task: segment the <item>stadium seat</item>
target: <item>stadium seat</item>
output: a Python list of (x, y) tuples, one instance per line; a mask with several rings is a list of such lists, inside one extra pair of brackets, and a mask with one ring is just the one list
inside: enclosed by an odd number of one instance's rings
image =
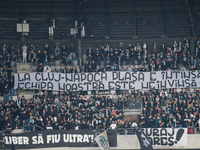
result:
[(55, 71), (57, 72), (61, 72), (61, 66), (56, 66)]
[(56, 67), (58, 66), (50, 66), (51, 70), (51, 72), (55, 72), (56, 71)]

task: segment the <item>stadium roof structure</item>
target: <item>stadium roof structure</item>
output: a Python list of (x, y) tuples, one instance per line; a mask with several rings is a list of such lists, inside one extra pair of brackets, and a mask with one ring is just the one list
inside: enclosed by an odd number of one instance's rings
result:
[(144, 38), (161, 37), (172, 37), (176, 36), (181, 37), (194, 37), (199, 35), (200, 31), (200, 0), (124, 0), (52, 0), (9, 0), (7, 1), (2, 1), (0, 7), (0, 38), (11, 37), (19, 37), (19, 33), (16, 32), (16, 23), (20, 23), (25, 19), (29, 24), (30, 29), (29, 36), (31, 38), (44, 37), (48, 37), (48, 30), (51, 25), (51, 20), (55, 19), (56, 26), (54, 30), (54, 38), (71, 38), (70, 29), (74, 27), (75, 20), (82, 22), (85, 27), (86, 34), (85, 38), (127, 38), (140, 37)]

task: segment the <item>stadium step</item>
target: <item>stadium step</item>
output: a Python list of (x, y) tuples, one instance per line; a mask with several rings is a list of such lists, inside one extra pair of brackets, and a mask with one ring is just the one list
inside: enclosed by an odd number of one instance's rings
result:
[(17, 63), (17, 72), (20, 73), (25, 73), (32, 72), (32, 67), (31, 69), (30, 63)]
[(24, 97), (28, 102), (30, 99), (33, 99), (33, 94), (27, 93), (22, 94), (21, 95), (19, 94), (17, 95), (21, 98), (23, 95)]

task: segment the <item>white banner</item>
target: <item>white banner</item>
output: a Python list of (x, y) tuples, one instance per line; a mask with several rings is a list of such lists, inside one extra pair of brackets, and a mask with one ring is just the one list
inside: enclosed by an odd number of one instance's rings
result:
[(109, 146), (109, 142), (108, 137), (106, 132), (107, 131), (103, 132), (97, 136), (96, 135), (95, 140), (99, 146), (101, 150), (110, 150)]
[(77, 91), (100, 90), (113, 90), (111, 89), (120, 90), (145, 90), (175, 88), (183, 88), (196, 87), (200, 87), (200, 70), (196, 71), (186, 71), (182, 72), (174, 71), (169, 71), (147, 72), (104, 72), (82, 73), (51, 73), (53, 72), (48, 73), (44, 72), (34, 73), (25, 73), (15, 74), (15, 83), (14, 88), (33, 89), (49, 90), (62, 91)]
[(187, 145), (187, 128), (144, 128), (143, 130), (145, 134), (146, 134), (153, 146), (180, 146)]

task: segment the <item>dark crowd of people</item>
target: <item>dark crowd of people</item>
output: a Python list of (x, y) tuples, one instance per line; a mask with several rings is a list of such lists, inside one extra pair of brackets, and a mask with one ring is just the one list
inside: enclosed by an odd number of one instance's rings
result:
[[(174, 128), (185, 127), (190, 128), (189, 133), (193, 133), (193, 129), (198, 129), (200, 124), (199, 103), (200, 89), (191, 90), (189, 89), (181, 89), (144, 91), (124, 91), (115, 95), (101, 95), (94, 92), (91, 96), (86, 93), (73, 92), (37, 91), (35, 96), (32, 100), (27, 100), (23, 97), (18, 97), (16, 101), (8, 96), (17, 96), (15, 88), (13, 89), (14, 84), (11, 63), (13, 60), (17, 63), (31, 63), (32, 66), (37, 66), (37, 72), (51, 72), (51, 66), (55, 66), (57, 60), (63, 66), (62, 73), (71, 73), (105, 71), (138, 71), (143, 72), (150, 71), (173, 70), (199, 70), (200, 66), (198, 62), (200, 54), (200, 40), (198, 40), (194, 52), (191, 54), (189, 40), (186, 39), (184, 42), (178, 41), (174, 41), (171, 46), (153, 44), (151, 49), (145, 41), (141, 46), (139, 42), (134, 45), (129, 43), (126, 47), (121, 41), (115, 48), (108, 44), (94, 49), (90, 46), (86, 53), (87, 58), (82, 66), (72, 64), (78, 59), (77, 50), (73, 43), (68, 46), (55, 43), (54, 53), (50, 53), (50, 47), (46, 44), (44, 50), (39, 50), (33, 45), (23, 44), (22, 48), (17, 50), (4, 44), (2, 48), (0, 63), (0, 91), (5, 100), (0, 103), (0, 130), (9, 130), (22, 128), (29, 131), (47, 129), (76, 129), (114, 129), (121, 128), (128, 129), (136, 126), (140, 126), (145, 128), (166, 127)], [(142, 113), (136, 122), (124, 117), (124, 108), (129, 107), (136, 109), (142, 106)], [(125, 70), (125, 66), (128, 66)]]

